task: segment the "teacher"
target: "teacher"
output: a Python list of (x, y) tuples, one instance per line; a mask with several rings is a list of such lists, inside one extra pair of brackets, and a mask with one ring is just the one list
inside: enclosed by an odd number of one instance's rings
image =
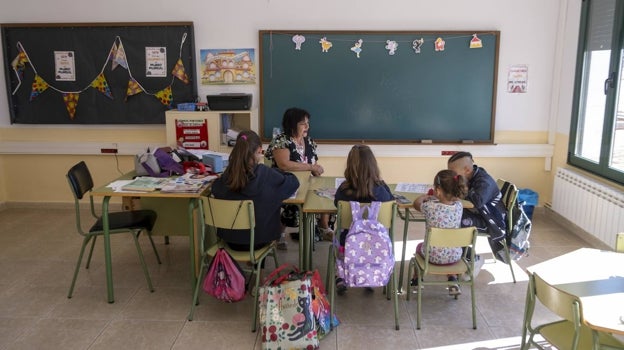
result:
[[(318, 163), (317, 146), (313, 139), (309, 137), (310, 121), (310, 115), (306, 110), (298, 108), (290, 108), (285, 111), (282, 121), (282, 132), (274, 136), (265, 154), (265, 158), (272, 162), (272, 167), (276, 167), (283, 171), (310, 171), (313, 176), (321, 176), (324, 172), (323, 167)], [(282, 237), (278, 243), (278, 248), (283, 250), (287, 248), (285, 237), (285, 227), (296, 227), (298, 220), (296, 220), (297, 210), (297, 206), (293, 205), (286, 205), (282, 214)], [(333, 232), (329, 227), (329, 214), (322, 214), (319, 223), (319, 227), (320, 233), (323, 238), (333, 236)]]

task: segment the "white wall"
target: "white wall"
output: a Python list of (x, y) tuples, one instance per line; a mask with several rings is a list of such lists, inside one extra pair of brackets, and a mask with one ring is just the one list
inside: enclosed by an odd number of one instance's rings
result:
[[(69, 22), (126, 22), (193, 21), (195, 26), (195, 46), (197, 50), (205, 48), (258, 48), (258, 29), (357, 30), (501, 30), (501, 37), (499, 61), (496, 130), (511, 131), (548, 131), (556, 127), (557, 131), (567, 133), (565, 110), (569, 107), (572, 92), (573, 66), (576, 43), (579, 1), (559, 0), (525, 0), (521, 1), (495, 0), (458, 1), (454, 0), (361, 0), (357, 1), (329, 0), (306, 1), (296, 0), (230, 0), (226, 1), (190, 0), (165, 1), (151, 0), (125, 0), (93, 1), (58, 0), (53, 1), (25, 0), (14, 2), (3, 0), (0, 23)], [(511, 64), (527, 64), (529, 68), (529, 85), (527, 94), (509, 94), (505, 92), (507, 69)], [(204, 99), (206, 94), (237, 91), (254, 93), (254, 104), (258, 106), (258, 86), (207, 87), (199, 86), (199, 95)], [(9, 125), (6, 83), (0, 85), (0, 127)], [(4, 68), (0, 73), (0, 80), (4, 80)]]

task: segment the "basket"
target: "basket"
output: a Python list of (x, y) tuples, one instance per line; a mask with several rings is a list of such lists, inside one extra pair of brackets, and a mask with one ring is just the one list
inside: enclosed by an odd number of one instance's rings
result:
[(194, 103), (181, 103), (177, 104), (177, 109), (180, 111), (195, 111), (196, 109), (196, 104)]

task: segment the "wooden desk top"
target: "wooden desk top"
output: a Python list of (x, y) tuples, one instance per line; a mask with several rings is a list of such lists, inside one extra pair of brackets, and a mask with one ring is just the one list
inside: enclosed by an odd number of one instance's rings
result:
[(624, 334), (624, 253), (587, 248), (583, 248), (526, 268), (531, 273), (537, 273), (548, 283), (580, 298), (582, 309), (582, 321), (588, 326), (597, 330), (620, 334)]
[[(151, 197), (160, 198), (164, 197), (169, 198), (197, 198), (209, 192), (210, 184), (206, 184), (204, 188), (201, 191), (192, 193), (179, 193), (155, 191), (150, 192), (138, 191), (133, 192), (129, 191), (117, 192), (111, 188), (106, 186), (110, 184), (108, 182), (107, 184), (93, 189), (91, 193), (92, 196), (125, 197)], [(136, 172), (131, 171), (112, 181), (123, 180), (129, 180), (136, 176)]]
[(311, 175), (309, 171), (296, 171), (292, 173), (299, 179), (299, 187), (297, 193), (295, 197), (284, 200), (283, 203), (290, 204), (304, 204), (307, 194), (309, 186)]

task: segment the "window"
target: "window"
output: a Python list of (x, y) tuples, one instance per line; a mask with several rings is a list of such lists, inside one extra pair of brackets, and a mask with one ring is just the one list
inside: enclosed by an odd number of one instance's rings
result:
[(571, 164), (624, 185), (624, 14), (624, 1), (612, 0), (584, 0), (582, 10), (574, 98), (574, 104), (571, 127), (568, 161)]

